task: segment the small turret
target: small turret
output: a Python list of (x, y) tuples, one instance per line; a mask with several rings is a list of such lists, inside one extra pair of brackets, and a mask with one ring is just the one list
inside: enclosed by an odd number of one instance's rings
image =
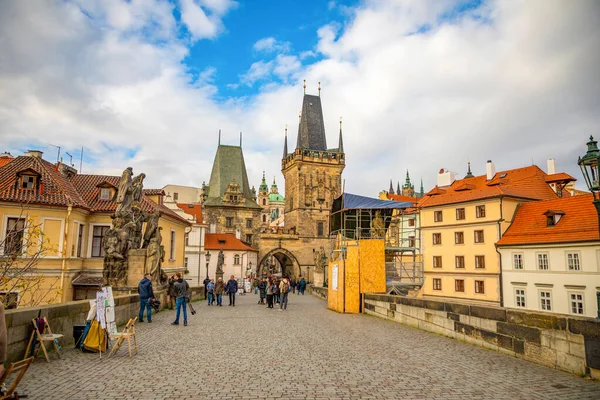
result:
[(391, 178), (390, 180), (390, 185), (388, 193), (391, 194), (395, 194), (393, 187), (393, 184)]

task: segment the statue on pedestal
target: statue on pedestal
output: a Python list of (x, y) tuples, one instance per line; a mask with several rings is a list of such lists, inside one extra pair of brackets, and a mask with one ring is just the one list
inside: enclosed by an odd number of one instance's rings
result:
[(386, 231), (383, 219), (379, 210), (378, 211), (377, 209), (375, 218), (372, 220), (371, 225), (371, 229), (372, 237), (374, 238), (383, 239), (385, 236), (385, 231)]
[(224, 273), (223, 269), (224, 261), (224, 256), (223, 249), (219, 250), (218, 259), (216, 270), (217, 275), (218, 274), (222, 274)]

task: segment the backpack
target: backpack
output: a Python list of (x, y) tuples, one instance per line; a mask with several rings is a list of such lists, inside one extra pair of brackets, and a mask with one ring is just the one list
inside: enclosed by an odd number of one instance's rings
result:
[(283, 285), (283, 293), (285, 293), (289, 292), (290, 288), (289, 284), (287, 280), (285, 280)]

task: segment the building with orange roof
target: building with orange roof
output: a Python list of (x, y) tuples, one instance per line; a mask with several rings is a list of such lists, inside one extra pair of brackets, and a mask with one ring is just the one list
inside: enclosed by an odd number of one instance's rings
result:
[[(113, 222), (111, 218), (117, 207), (115, 200), (120, 177), (114, 176), (77, 174), (75, 169), (62, 163), (54, 164), (44, 160), (40, 151), (30, 151), (23, 156), (17, 157), (0, 168), (0, 244), (0, 255), (6, 254), (7, 238), (16, 233), (17, 242), (10, 244), (19, 248), (24, 263), (42, 247), (43, 251), (31, 276), (41, 282), (35, 298), (10, 286), (9, 281), (1, 289), (15, 291), (21, 306), (28, 304), (41, 304), (77, 300), (91, 296), (95, 298), (96, 287), (101, 284), (104, 259), (103, 238)], [(146, 190), (140, 203), (142, 210), (149, 213), (160, 211), (159, 225), (162, 229), (165, 252), (164, 270), (167, 274), (184, 270), (184, 234), (190, 223), (162, 204), (162, 190)], [(27, 238), (32, 234), (32, 229), (40, 233), (43, 245), (28, 242)]]
[(441, 169), (438, 174), (438, 184), (419, 200), (422, 253), (424, 257), (425, 284), (422, 290), (424, 296), (464, 299), (494, 304), (501, 304), (500, 266), (501, 260), (494, 245), (502, 236), (512, 221), (515, 211), (520, 204), (527, 202), (556, 199), (560, 196), (569, 196), (568, 191), (564, 190), (564, 186), (575, 179), (566, 174), (555, 174), (553, 163), (549, 163), (549, 174), (534, 166), (496, 172), (494, 164), (488, 160), (485, 175), (473, 176), (469, 165), (468, 172), (463, 179), (455, 179), (454, 173)]
[(1, 167), (7, 164), (13, 160), (14, 158), (10, 153), (6, 152), (5, 152), (1, 154), (0, 155), (0, 167)]
[(512, 223), (496, 245), (501, 256), (503, 300), (506, 307), (517, 308), (594, 317), (598, 316), (597, 296), (600, 296), (600, 229), (592, 194), (535, 202), (523, 203), (518, 208)]
[(224, 279), (227, 280), (233, 274), (240, 282), (251, 279), (256, 267), (258, 260), (258, 250), (252, 247), (238, 239), (232, 234), (221, 234), (209, 233), (205, 235), (205, 248), (206, 252), (211, 254), (208, 269), (209, 277), (214, 278), (216, 275), (219, 251), (223, 251), (224, 259), (223, 269)]

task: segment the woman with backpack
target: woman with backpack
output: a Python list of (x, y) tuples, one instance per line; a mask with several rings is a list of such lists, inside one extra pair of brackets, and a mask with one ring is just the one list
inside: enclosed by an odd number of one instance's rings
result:
[(285, 277), (284, 277), (281, 282), (279, 286), (280, 294), (280, 311), (286, 310), (287, 308), (288, 300), (288, 296), (290, 289), (290, 285), (289, 280)]

